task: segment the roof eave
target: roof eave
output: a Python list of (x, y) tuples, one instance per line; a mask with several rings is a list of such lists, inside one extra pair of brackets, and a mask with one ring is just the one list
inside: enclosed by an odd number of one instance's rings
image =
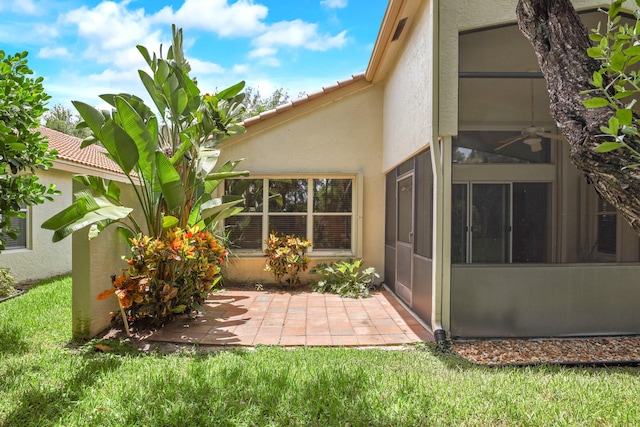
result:
[(114, 181), (129, 183), (128, 177), (121, 172), (119, 172), (103, 169), (88, 165), (76, 162), (76, 161), (57, 158), (53, 163), (52, 170), (62, 171), (76, 175), (89, 175), (111, 180)]
[(358, 92), (371, 86), (371, 83), (364, 78), (364, 73), (354, 75), (350, 78), (325, 87), (320, 91), (305, 96), (271, 110), (264, 112), (259, 115), (247, 119), (242, 123), (248, 132), (229, 139), (224, 145), (231, 144), (243, 140), (249, 135), (254, 135), (267, 129), (322, 107), (354, 93)]
[[(393, 66), (404, 45), (415, 19), (416, 12), (420, 7), (423, 0), (390, 0), (387, 7), (373, 50), (365, 75), (365, 79), (370, 82), (376, 82), (384, 79)], [(406, 19), (402, 25), (400, 22)]]

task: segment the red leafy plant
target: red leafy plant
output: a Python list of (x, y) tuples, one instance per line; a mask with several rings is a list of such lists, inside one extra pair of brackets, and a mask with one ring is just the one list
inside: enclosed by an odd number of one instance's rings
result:
[[(266, 242), (267, 246), (264, 252), (268, 256), (264, 270), (272, 272), (278, 285), (284, 285), (288, 287), (295, 287), (301, 285), (299, 274), (308, 269), (309, 258), (306, 253), (309, 246), (313, 246), (309, 240), (292, 235), (279, 236), (273, 231)], [(288, 276), (284, 282), (285, 276)]]
[(208, 231), (202, 231), (197, 226), (183, 229), (177, 227), (168, 230), (159, 238), (153, 238), (143, 234), (131, 239), (131, 256), (126, 259), (129, 266), (121, 275), (112, 277), (113, 288), (100, 292), (97, 299), (104, 299), (114, 294), (118, 297), (128, 319), (134, 320), (148, 318), (154, 323), (164, 323), (174, 315), (194, 310), (202, 311), (202, 303), (221, 278), (220, 272), (222, 263), (226, 262), (228, 253), (225, 247)]

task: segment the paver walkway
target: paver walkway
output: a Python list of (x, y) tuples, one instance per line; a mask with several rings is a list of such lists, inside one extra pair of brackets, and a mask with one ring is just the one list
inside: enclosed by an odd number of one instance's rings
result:
[(214, 294), (206, 303), (206, 312), (194, 319), (180, 318), (150, 336), (149, 340), (179, 343), (199, 343), (205, 345), (223, 345), (250, 346), (259, 344), (289, 346), (369, 346), (396, 345), (424, 341), (433, 341), (433, 336), (386, 290), (373, 292), (371, 297), (361, 299), (341, 298), (337, 295), (308, 292), (283, 292), (231, 289)]

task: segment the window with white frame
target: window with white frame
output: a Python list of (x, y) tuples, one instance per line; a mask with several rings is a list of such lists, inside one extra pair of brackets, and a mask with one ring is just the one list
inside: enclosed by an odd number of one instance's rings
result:
[(232, 194), (243, 194), (245, 199), (242, 212), (224, 221), (233, 246), (240, 252), (262, 252), (264, 244), (270, 232), (287, 235), (293, 235), (311, 240), (313, 246), (311, 252), (326, 254), (352, 255), (354, 251), (354, 193), (355, 178), (351, 176), (319, 176), (317, 177), (290, 177), (234, 179), (226, 181), (226, 192)]
[(29, 246), (27, 245), (28, 241), (28, 223), (29, 225), (28, 216), (28, 209), (24, 208), (20, 212), (24, 214), (24, 218), (16, 217), (11, 217), (11, 222), (12, 228), (16, 229), (17, 238), (13, 239), (7, 236), (6, 235), (5, 247), (5, 251), (20, 249), (25, 249)]

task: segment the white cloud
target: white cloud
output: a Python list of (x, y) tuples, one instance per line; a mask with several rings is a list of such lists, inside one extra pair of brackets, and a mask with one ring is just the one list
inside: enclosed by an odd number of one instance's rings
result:
[(259, 64), (263, 66), (274, 67), (278, 67), (282, 64), (281, 63), (277, 58), (273, 57), (265, 57), (260, 59)]
[(77, 25), (79, 35), (102, 49), (110, 49), (134, 46), (150, 39), (157, 39), (159, 33), (152, 31), (149, 19), (145, 14), (144, 9), (132, 10), (127, 9), (128, 1), (121, 3), (116, 3), (112, 1), (104, 1), (92, 9), (85, 6), (71, 11), (64, 16), (63, 21), (69, 23)]
[(43, 58), (54, 58), (69, 57), (70, 55), (69, 51), (64, 47), (43, 47), (38, 53), (38, 57)]
[(198, 77), (203, 75), (212, 74), (220, 74), (225, 72), (224, 68), (218, 64), (212, 62), (204, 61), (200, 60), (196, 58), (186, 58), (191, 67), (191, 71), (190, 75)]
[(266, 32), (256, 38), (252, 43), (257, 47), (250, 53), (250, 57), (261, 57), (267, 54), (274, 54), (277, 47), (291, 47), (295, 48), (300, 47), (317, 51), (324, 51), (334, 48), (339, 48), (345, 45), (347, 41), (346, 36), (346, 30), (334, 36), (326, 35), (322, 35), (318, 33), (318, 25), (314, 23), (310, 23), (299, 20), (277, 22), (270, 26)]
[(347, 7), (348, 3), (348, 0), (323, 0), (319, 3), (324, 6), (331, 9), (336, 8), (343, 8)]
[(21, 14), (25, 14), (30, 15), (37, 14), (41, 11), (33, 0), (0, 0), (0, 11), (8, 11)]
[(35, 36), (40, 38), (40, 42), (43, 38), (47, 40), (54, 38), (58, 38), (59, 34), (58, 28), (54, 25), (35, 24), (31, 30)]
[(197, 28), (212, 32), (224, 37), (237, 36), (249, 36), (260, 33), (266, 25), (261, 21), (267, 17), (268, 9), (265, 5), (254, 4), (253, 0), (239, 0), (232, 4), (228, 4), (228, 0), (185, 0), (181, 7), (175, 11), (171, 7), (167, 6), (153, 16), (154, 22), (173, 23), (184, 28)]
[(246, 74), (249, 70), (249, 66), (245, 64), (237, 64), (233, 66), (231, 71), (232, 71), (233, 74), (240, 75)]
[(85, 6), (72, 10), (61, 17), (61, 22), (76, 26), (78, 37), (86, 41), (87, 47), (79, 59), (94, 61), (99, 64), (109, 64), (110, 69), (121, 70), (125, 76), (132, 76), (138, 79), (137, 69), (147, 70), (148, 67), (136, 46), (143, 45), (153, 52), (158, 50), (161, 43), (166, 46), (171, 43), (161, 41), (162, 34), (160, 30), (154, 29), (150, 19), (143, 9), (132, 10), (128, 8), (130, 0), (126, 0), (121, 3), (117, 3), (113, 1), (104, 1), (92, 8)]
[(266, 47), (262, 47), (252, 50), (249, 54), (249, 58), (259, 58), (263, 57), (272, 56), (276, 54), (278, 50), (272, 47), (268, 47), (264, 46)]
[(151, 102), (144, 97), (145, 93), (134, 69), (126, 72), (109, 69), (97, 74), (84, 75), (78, 74), (75, 71), (69, 72), (64, 71), (55, 76), (45, 76), (46, 92), (53, 97), (55, 105), (59, 103), (75, 111), (71, 104), (71, 100), (79, 100), (92, 105), (101, 104), (104, 102), (98, 96), (102, 94), (113, 93), (130, 93), (141, 95), (145, 98), (146, 102)]

